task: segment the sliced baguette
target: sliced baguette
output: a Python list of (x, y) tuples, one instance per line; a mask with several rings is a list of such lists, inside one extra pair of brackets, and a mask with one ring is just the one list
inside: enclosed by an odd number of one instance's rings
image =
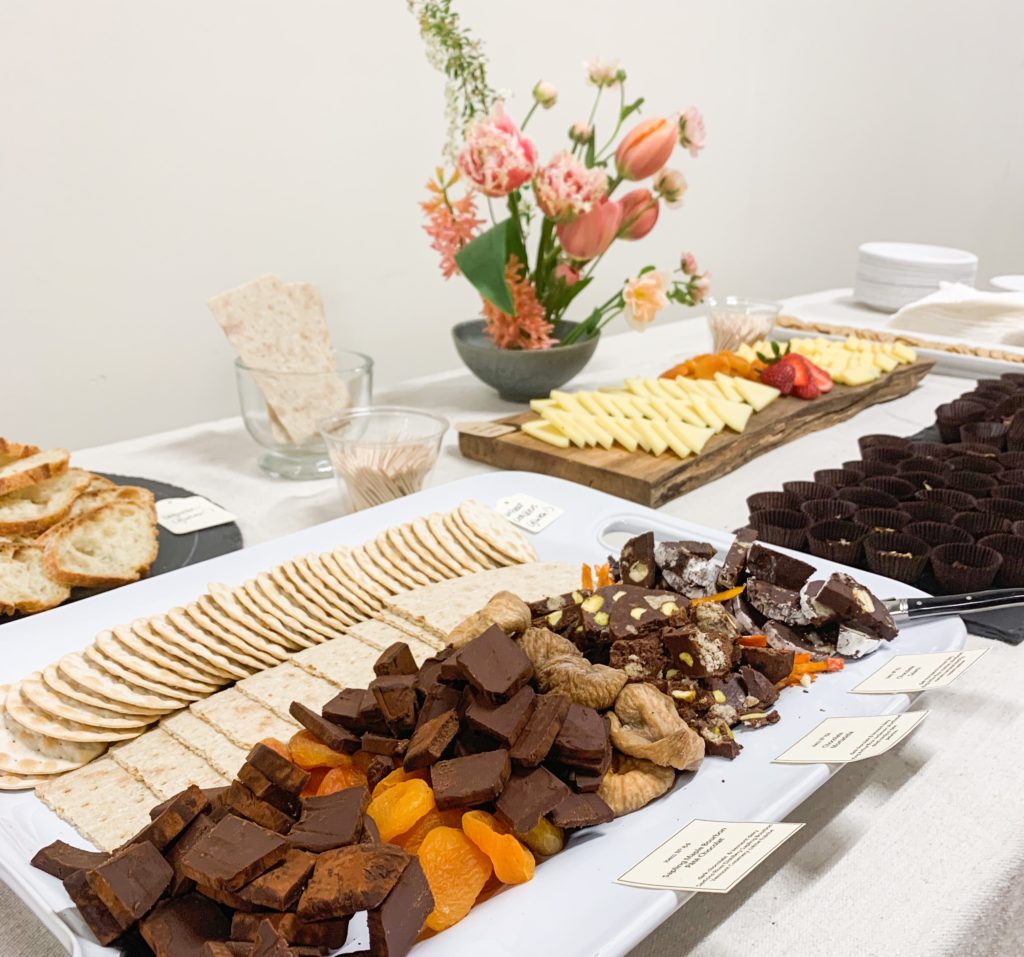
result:
[(70, 456), (68, 450), (56, 449), (38, 453), (22, 458), (0, 467), (0, 495), (4, 495), (67, 472)]
[(91, 475), (84, 470), (70, 469), (62, 474), (0, 497), (0, 535), (14, 534), (19, 535), (38, 534), (68, 517), (76, 501), (91, 481)]
[(0, 437), (0, 466), (4, 466), (16, 461), (38, 453), (40, 451), (37, 446), (24, 444), (10, 441)]
[(157, 555), (157, 532), (154, 512), (147, 506), (134, 501), (111, 501), (78, 517), (67, 521), (47, 535), (45, 543), (45, 567), (50, 577), (65, 585), (88, 587), (112, 587), (136, 581), (149, 567)]
[(90, 474), (90, 482), (84, 491), (90, 493), (106, 489), (117, 488), (116, 484), (107, 478), (91, 473)]
[(0, 545), (0, 614), (10, 615), (16, 612), (31, 613), (45, 610), (59, 605), (70, 596), (70, 587), (53, 581), (44, 569), (44, 547), (36, 545)]
[(152, 492), (144, 488), (133, 486), (117, 486), (112, 484), (109, 488), (102, 488), (95, 491), (86, 490), (74, 502), (68, 517), (75, 518), (110, 502), (115, 501), (127, 501), (143, 505), (153, 511), (155, 516), (155, 500)]

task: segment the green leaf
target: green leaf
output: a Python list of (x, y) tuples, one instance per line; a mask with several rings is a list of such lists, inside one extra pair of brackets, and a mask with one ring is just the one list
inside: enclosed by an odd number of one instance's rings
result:
[(484, 298), (506, 314), (515, 315), (513, 299), (504, 277), (505, 266), (511, 253), (515, 253), (525, 267), (527, 261), (522, 239), (516, 224), (511, 218), (497, 224), (468, 243), (457, 253), (455, 259), (462, 273)]
[(630, 116), (634, 112), (638, 111), (644, 102), (644, 98), (641, 97), (632, 103), (625, 106), (620, 110), (620, 115), (619, 119), (620, 123)]

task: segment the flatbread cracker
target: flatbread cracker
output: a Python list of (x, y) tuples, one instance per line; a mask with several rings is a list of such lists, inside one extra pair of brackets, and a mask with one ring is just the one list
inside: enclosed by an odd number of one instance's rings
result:
[(293, 701), (297, 701), (318, 712), (326, 702), (335, 696), (337, 689), (333, 684), (291, 663), (287, 662), (250, 677), (236, 685), (237, 690), (273, 711), (283, 718), (291, 720), (289, 708)]
[(365, 688), (376, 676), (372, 668), (379, 655), (379, 651), (350, 636), (304, 651), (294, 656), (293, 663), (309, 673), (343, 689), (348, 687)]
[(53, 776), (47, 775), (24, 775), (9, 773), (0, 773), (0, 791), (17, 791), (30, 789), (47, 782), (51, 780)]
[(159, 669), (186, 677), (202, 684), (220, 686), (228, 682), (223, 672), (214, 673), (203, 668), (193, 660), (186, 660), (155, 643), (148, 641), (131, 626), (119, 625), (111, 629), (111, 634), (116, 642), (128, 651), (150, 662)]
[(221, 685), (217, 683), (196, 680), (186, 675), (160, 666), (128, 649), (115, 639), (111, 631), (101, 631), (94, 639), (92, 647), (106, 658), (139, 677), (131, 680), (141, 683), (141, 679), (154, 683), (154, 691), (165, 687), (167, 694), (191, 700), (193, 696), (204, 696), (215, 692)]
[(520, 563), (532, 562), (537, 560), (536, 552), (519, 530), (500, 514), (472, 498), (462, 502), (456, 511), (470, 529), (493, 548), (513, 562)]
[(61, 751), (66, 743), (104, 744), (108, 742), (132, 739), (142, 733), (143, 727), (119, 730), (93, 727), (53, 716), (36, 708), (25, 699), (21, 692), (21, 682), (17, 682), (8, 689), (5, 701), (5, 722), (9, 730), (17, 737), (26, 732), (52, 739), (60, 744)]
[(220, 674), (227, 679), (237, 679), (246, 677), (253, 670), (226, 656), (215, 651), (208, 645), (195, 640), (173, 625), (164, 616), (157, 616), (148, 620), (136, 620), (131, 627), (138, 637), (157, 647), (163, 647), (192, 656), (193, 660), (202, 662), (204, 666)]
[(429, 645), (436, 651), (444, 647), (447, 642), (447, 635), (439, 630), (432, 627), (425, 627), (421, 622), (410, 620), (407, 616), (396, 614), (389, 609), (385, 609), (377, 614), (377, 620), (402, 633), (408, 638), (414, 639)]
[(176, 739), (180, 743), (196, 753), (215, 769), (229, 779), (233, 777), (247, 758), (247, 751), (241, 748), (208, 723), (195, 715), (189, 710), (183, 710), (167, 717), (161, 722), (160, 728)]
[(108, 753), (110, 758), (144, 784), (162, 800), (172, 797), (190, 785), (202, 787), (215, 787), (229, 785), (229, 779), (216, 770), (195, 752), (187, 748), (164, 730), (155, 728), (135, 740), (112, 748)]
[(215, 728), (247, 752), (262, 739), (273, 737), (287, 741), (299, 728), (298, 723), (283, 718), (249, 698), (234, 688), (229, 688), (207, 699), (194, 703), (191, 707), (192, 712)]
[(372, 619), (354, 626), (349, 633), (349, 637), (355, 637), (381, 652), (396, 642), (403, 642), (407, 644), (417, 664), (422, 665), (423, 661), (434, 656), (438, 650), (433, 644), (379, 619)]
[(58, 668), (58, 663), (49, 663), (42, 672), (44, 682), (51, 691), (72, 701), (103, 710), (122, 714), (130, 718), (156, 719), (166, 713), (165, 709), (158, 710), (131, 705), (96, 694), (61, 674)]
[(223, 627), (204, 613), (197, 603), (193, 602), (184, 607), (184, 615), (204, 637), (194, 636), (199, 640), (203, 640), (209, 643), (213, 639), (225, 655), (229, 653), (242, 663), (251, 667), (254, 661), (260, 663), (262, 668), (268, 667), (288, 657), (288, 652), (283, 646), (264, 641), (255, 635), (251, 640), (241, 638), (236, 631)]
[(0, 772), (19, 775), (58, 775), (80, 767), (102, 754), (107, 746), (100, 744), (87, 745), (62, 742), (50, 744), (45, 742), (47, 750), (64, 756), (51, 756), (35, 745), (44, 744), (42, 737), (19, 731), (17, 738), (6, 726), (6, 711), (1, 697), (0, 699), (0, 743)]
[(64, 656), (57, 663), (58, 672), (74, 684), (94, 690), (105, 698), (125, 703), (130, 706), (138, 705), (152, 712), (164, 713), (178, 709), (185, 705), (180, 700), (159, 695), (127, 679), (120, 678), (95, 665), (80, 652), (74, 652)]
[(157, 716), (130, 716), (105, 709), (95, 708), (81, 702), (66, 698), (53, 691), (38, 673), (20, 682), (21, 695), (38, 710), (55, 717), (99, 728), (122, 730), (142, 729), (157, 720)]
[(262, 616), (256, 614), (235, 598), (226, 585), (211, 586), (211, 591), (199, 597), (196, 603), (205, 614), (225, 628), (241, 628), (246, 636), (254, 635), (282, 648), (289, 653), (301, 647), (308, 647), (309, 643), (304, 640), (280, 630), (276, 623), (273, 628), (267, 626)]

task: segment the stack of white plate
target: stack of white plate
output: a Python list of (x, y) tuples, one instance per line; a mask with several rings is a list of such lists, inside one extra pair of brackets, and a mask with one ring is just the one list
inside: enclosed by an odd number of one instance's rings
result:
[(938, 290), (940, 282), (956, 282), (974, 286), (978, 262), (977, 256), (967, 251), (931, 245), (891, 242), (868, 242), (859, 246), (857, 272), (854, 287), (854, 298), (867, 306), (887, 312), (894, 312), (904, 306)]

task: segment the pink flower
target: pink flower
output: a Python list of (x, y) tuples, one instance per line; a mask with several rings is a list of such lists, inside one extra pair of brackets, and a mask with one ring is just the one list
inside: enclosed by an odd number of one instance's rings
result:
[(631, 191), (622, 196), (620, 200), (623, 208), (623, 218), (618, 237), (629, 240), (637, 240), (643, 238), (652, 230), (657, 221), (659, 213), (659, 204), (650, 191), (641, 187)]
[(700, 271), (694, 254), (690, 251), (685, 251), (681, 257), (681, 268), (683, 273), (688, 276), (694, 276)]
[(589, 211), (607, 191), (607, 178), (603, 171), (596, 169), (589, 169), (567, 151), (562, 151), (539, 170), (533, 182), (534, 190), (538, 205), (545, 215), (559, 223), (568, 222)]
[(615, 159), (618, 172), (623, 178), (635, 181), (644, 179), (660, 170), (668, 160), (676, 144), (677, 130), (675, 121), (661, 117), (653, 117), (640, 121), (621, 141), (615, 153)]
[(575, 285), (580, 280), (580, 272), (567, 263), (558, 263), (554, 271), (555, 277), (560, 280), (568, 287)]
[(461, 172), (487, 196), (496, 197), (506, 196), (529, 180), (534, 172), (536, 164), (536, 149), (533, 141), (524, 135), (504, 111), (503, 105), (499, 102), (493, 109), (491, 115), (474, 123), (467, 132), (465, 144), (458, 157), (458, 166)]
[(703, 301), (710, 289), (710, 279), (711, 275), (710, 271), (708, 271), (693, 279), (689, 285), (692, 300), (694, 305), (701, 303)]
[(504, 275), (514, 303), (514, 315), (505, 314), (485, 298), (483, 305), (483, 314), (486, 320), (486, 332), (497, 347), (507, 349), (540, 350), (549, 348), (558, 342), (550, 336), (555, 327), (549, 321), (524, 268), (515, 255), (511, 255), (507, 261)]
[(583, 144), (587, 143), (593, 138), (594, 132), (593, 126), (584, 121), (576, 121), (570, 128), (568, 133), (569, 137), (573, 142)]
[(697, 107), (690, 105), (679, 116), (679, 142), (683, 147), (688, 149), (692, 157), (696, 157), (705, 146), (706, 134), (703, 116)]
[(545, 109), (549, 109), (554, 106), (557, 101), (558, 95), (558, 90), (554, 85), (547, 81), (537, 81), (532, 91), (535, 102)]
[(623, 218), (623, 208), (621, 203), (603, 198), (589, 211), (571, 222), (557, 225), (557, 234), (566, 253), (571, 257), (578, 260), (590, 260), (603, 254), (615, 239)]
[(442, 171), (438, 168), (437, 175), (438, 179), (427, 183), (427, 188), (432, 194), (430, 199), (419, 204), (429, 220), (423, 228), (432, 239), (431, 247), (441, 256), (441, 270), (445, 280), (460, 272), (454, 256), (477, 235), (484, 221), (476, 216), (476, 193), (471, 191), (459, 199), (452, 199), (448, 194), (448, 188), (457, 181), (458, 173), (445, 185)]
[(669, 285), (669, 278), (661, 271), (653, 270), (627, 281), (623, 294), (625, 305), (625, 319), (635, 330), (644, 331), (656, 317), (657, 313), (668, 304), (667, 290)]
[(682, 205), (684, 196), (688, 186), (685, 176), (679, 171), (664, 167), (656, 174), (653, 184), (655, 190), (670, 208), (677, 208)]

